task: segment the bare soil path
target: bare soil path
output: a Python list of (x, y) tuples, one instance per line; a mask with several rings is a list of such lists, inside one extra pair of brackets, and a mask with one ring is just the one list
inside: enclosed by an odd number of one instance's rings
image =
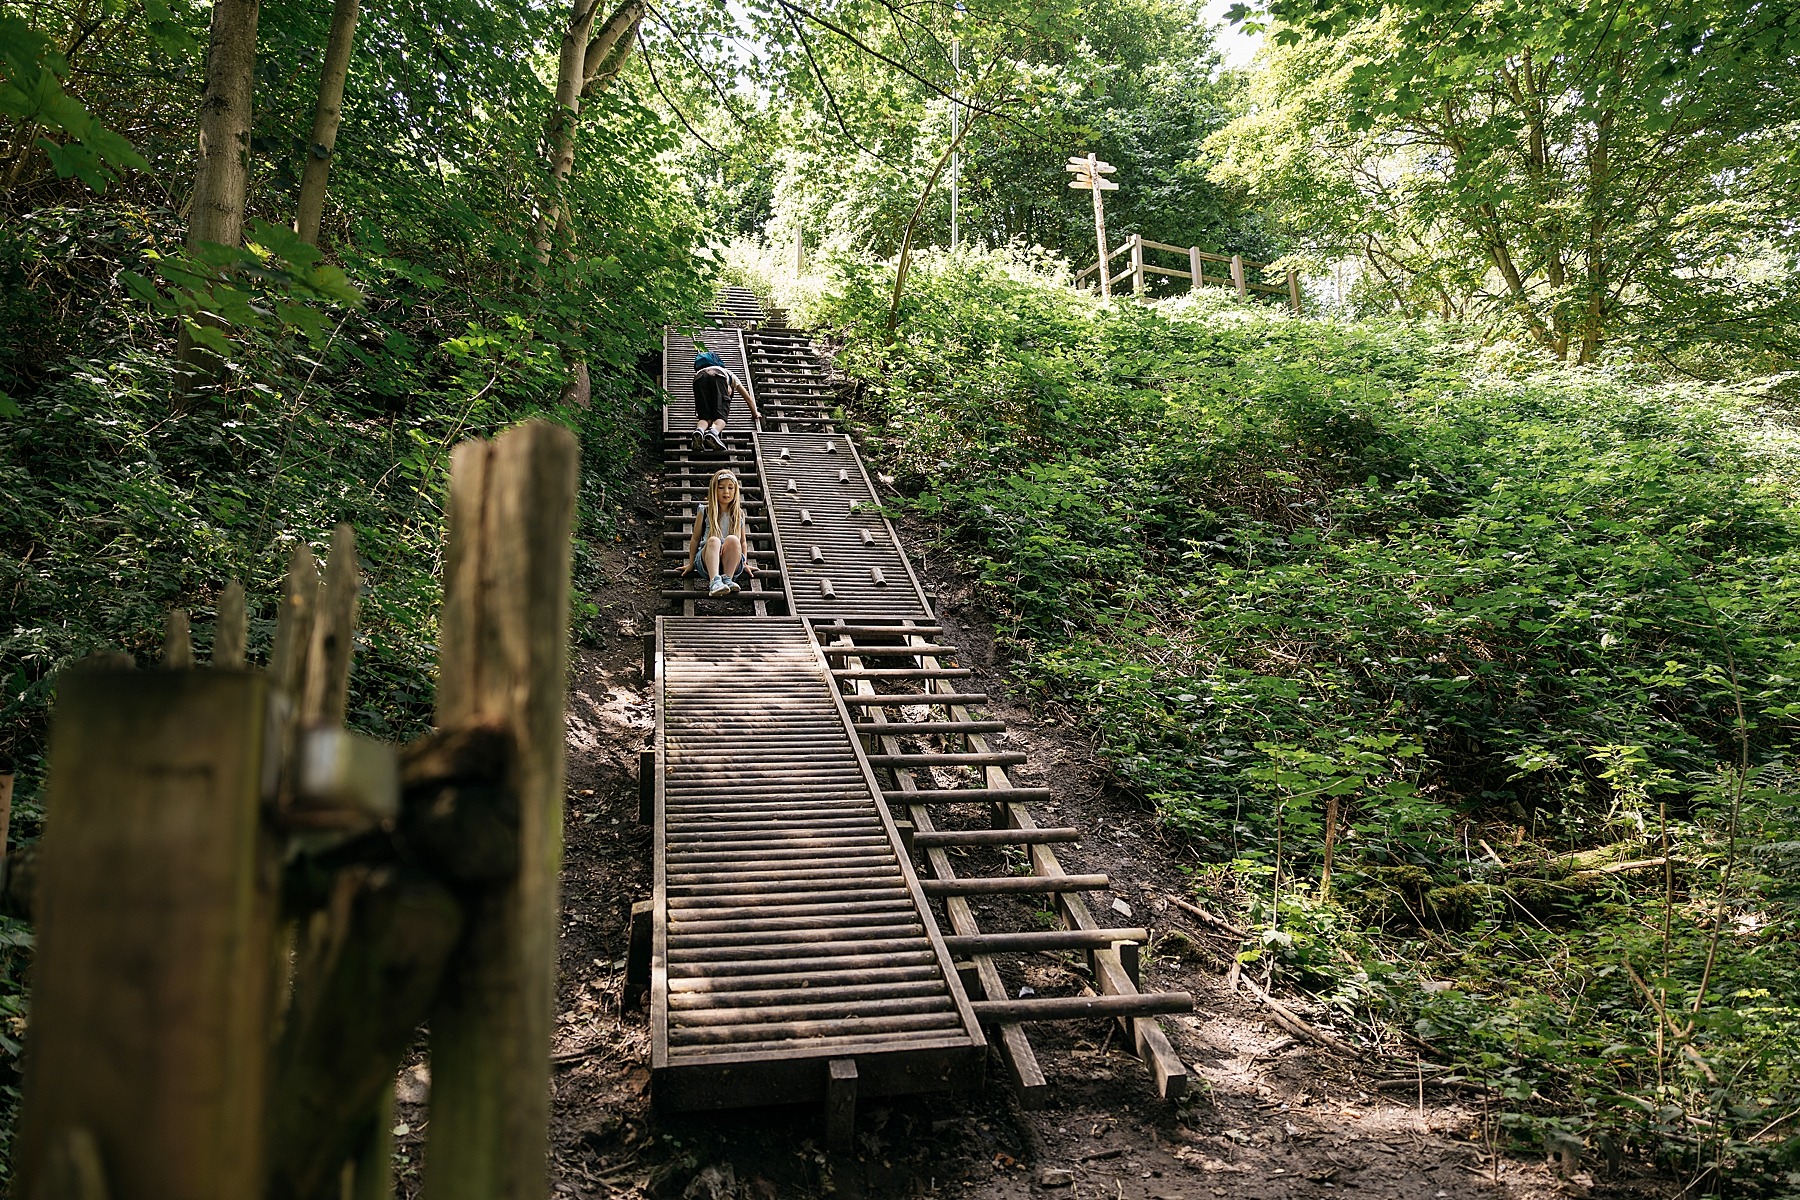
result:
[[(619, 541), (602, 549), (612, 585), (601, 596), (603, 644), (578, 651), (569, 703), (569, 779), (553, 1149), (554, 1192), (566, 1196), (752, 1200), (823, 1197), (1113, 1198), (1357, 1196), (1417, 1200), (1453, 1197), (1664, 1196), (1668, 1188), (1637, 1178), (1560, 1177), (1548, 1165), (1486, 1153), (1480, 1102), (1394, 1080), (1375, 1064), (1336, 1057), (1289, 1036), (1257, 1001), (1223, 986), (1224, 962), (1234, 948), (1169, 901), (1186, 896), (1192, 860), (1141, 805), (1111, 788), (1085, 737), (1017, 700), (996, 700), (1015, 748), (1029, 749), (1041, 782), (1055, 789), (1039, 820), (1082, 827), (1085, 840), (1064, 859), (1071, 870), (1110, 873), (1121, 918), (1149, 926), (1167, 949), (1145, 959), (1149, 987), (1193, 992), (1198, 1010), (1164, 1022), (1196, 1077), (1191, 1096), (1177, 1107), (1159, 1099), (1141, 1063), (1099, 1021), (1035, 1026), (1031, 1035), (1057, 1094), (1050, 1108), (1024, 1113), (1014, 1105), (996, 1061), (984, 1093), (865, 1104), (859, 1116), (855, 1161), (830, 1162), (822, 1151), (822, 1116), (809, 1108), (662, 1118), (650, 1108), (647, 1015), (619, 1009), (630, 905), (650, 892), (650, 835), (637, 821), (636, 768), (654, 721), (641, 673), (641, 635), (652, 630), (658, 601), (656, 463), (641, 461)], [(919, 565), (941, 597), (940, 617), (988, 693), (998, 698), (1019, 693), (993, 660), (991, 632), (952, 565), (926, 558)], [(1079, 961), (1045, 955), (1022, 971), (1019, 986), (1068, 985)]]

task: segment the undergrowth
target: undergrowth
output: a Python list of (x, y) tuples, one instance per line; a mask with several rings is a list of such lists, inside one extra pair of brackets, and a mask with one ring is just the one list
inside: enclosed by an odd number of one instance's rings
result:
[(1453, 1077), (1492, 1086), (1518, 1144), (1538, 1149), (1549, 1132), (1580, 1135), (1605, 1158), (1631, 1152), (1657, 1158), (1704, 1194), (1771, 1195), (1800, 1186), (1800, 782), (1790, 765), (1800, 707), (1800, 454), (1791, 377), (1719, 386), (1669, 380), (1627, 361), (1575, 370), (1431, 325), (1301, 319), (1213, 297), (1105, 305), (1013, 257), (964, 255), (916, 265), (895, 341), (883, 337), (892, 271), (842, 263), (799, 315), (835, 336), (871, 453), (964, 556), (1027, 688), (1095, 730), (1122, 787), (1147, 799), (1195, 852), (1196, 890), (1255, 924), (1244, 967), (1304, 987), (1347, 1019), (1402, 1029)]
[[(216, 603), (227, 580), (241, 579), (250, 598), (250, 662), (266, 661), (283, 570), (302, 542), (322, 559), (336, 522), (354, 526), (364, 576), (347, 724), (395, 743), (427, 730), (432, 715), (449, 451), (454, 445), (539, 416), (571, 426), (583, 446), (571, 607), (575, 640), (593, 641), (601, 572), (596, 545), (614, 537), (622, 482), (649, 424), (663, 321), (694, 321), (712, 292), (707, 265), (657, 211), (645, 213), (630, 290), (607, 282), (615, 262), (586, 279), (579, 261), (537, 277), (530, 243), (490, 246), (459, 265), (430, 256), (430, 245), (364, 241), (327, 267), (280, 229), (260, 226), (224, 283), (197, 281), (155, 254), (180, 240), (171, 214), (100, 206), (30, 213), (0, 243), (0, 275), (21, 286), (0, 309), (0, 496), (0, 771), (17, 771), (11, 840), (28, 843), (41, 832), (46, 729), (60, 669), (95, 650), (129, 651), (141, 666), (157, 662), (167, 611), (188, 608), (200, 661), (210, 653)], [(18, 1098), (17, 1059), (28, 1021), (24, 994), (32, 941), (28, 925), (0, 918), (0, 1180)], [(182, 387), (169, 314), (203, 309), (240, 315), (216, 340), (227, 357), (216, 381)], [(592, 367), (592, 402), (575, 407), (560, 400), (572, 336)]]

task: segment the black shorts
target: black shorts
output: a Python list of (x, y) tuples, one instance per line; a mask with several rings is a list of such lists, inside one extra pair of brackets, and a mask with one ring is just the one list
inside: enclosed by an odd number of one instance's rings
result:
[(728, 418), (731, 399), (729, 381), (721, 375), (700, 375), (694, 379), (694, 402), (697, 419), (705, 422), (722, 421)]

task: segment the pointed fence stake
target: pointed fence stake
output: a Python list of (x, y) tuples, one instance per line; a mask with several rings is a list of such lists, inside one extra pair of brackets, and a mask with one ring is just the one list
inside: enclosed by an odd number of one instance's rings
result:
[(517, 804), (520, 859), (517, 877), (467, 896), (468, 927), (429, 1022), (433, 1083), (424, 1193), (428, 1200), (541, 1200), (547, 1190), (549, 1080), (562, 830), (564, 727), (571, 534), (579, 466), (578, 444), (568, 429), (533, 421), (492, 441), (463, 443), (453, 451), (437, 712), (440, 730), (478, 719), (501, 722), (512, 730), (518, 750), (507, 785)]

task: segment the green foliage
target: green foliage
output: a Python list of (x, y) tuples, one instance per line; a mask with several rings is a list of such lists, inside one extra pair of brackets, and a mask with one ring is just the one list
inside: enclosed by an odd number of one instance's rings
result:
[[(1785, 1060), (1800, 1030), (1800, 906), (1766, 863), (1787, 862), (1797, 812), (1793, 777), (1774, 766), (1793, 755), (1800, 690), (1800, 467), (1780, 379), (1728, 388), (1667, 381), (1638, 368), (1566, 369), (1505, 347), (1483, 350), (1434, 325), (1312, 322), (1203, 296), (1147, 306), (1104, 304), (1061, 287), (1026, 261), (960, 256), (921, 264), (897, 342), (883, 339), (886, 273), (846, 262), (813, 313), (840, 337), (871, 449), (965, 557), (1027, 688), (1089, 722), (1123, 786), (1146, 797), (1203, 854), (1231, 867), (1228, 888), (1264, 931), (1245, 961), (1292, 974), (1338, 1004), (1407, 1022), (1461, 1069), (1507, 1087), (1526, 1116), (1555, 1110), (1676, 1154), (1665, 1106), (1712, 1121), (1719, 1136), (1684, 1161), (1741, 1168), (1769, 1150), (1751, 1135), (1800, 1098)], [(1672, 889), (1638, 887), (1657, 873), (1586, 874), (1558, 854), (1611, 844), (1676, 860)], [(1332, 899), (1318, 895), (1326, 801), (1339, 809)], [(1654, 995), (1686, 1014), (1658, 1060)], [(1504, 871), (1477, 841), (1509, 847)]]
[(20, 16), (0, 15), (0, 114), (17, 121), (24, 130), (43, 129), (47, 135), (34, 141), (61, 178), (75, 177), (98, 193), (124, 169), (147, 169), (148, 165), (125, 138), (105, 126), (77, 99), (64, 90), (61, 79), (68, 74), (67, 61), (53, 48), (50, 39)]
[[(241, 578), (251, 598), (250, 657), (259, 662), (272, 636), (279, 573), (299, 543), (321, 552), (335, 522), (354, 525), (367, 581), (351, 683), (350, 724), (392, 741), (424, 730), (433, 704), (447, 458), (455, 444), (539, 415), (575, 427), (584, 455), (575, 552), (574, 636), (597, 638), (598, 541), (612, 536), (623, 478), (647, 428), (663, 324), (695, 320), (713, 290), (704, 226), (682, 181), (661, 164), (675, 143), (671, 125), (629, 100), (592, 105), (577, 133), (576, 171), (557, 194), (570, 219), (543, 263), (536, 247), (536, 207), (550, 188), (539, 145), (551, 91), (531, 69), (560, 33), (552, 7), (472, 2), (448, 9), (366, 7), (351, 70), (320, 250), (301, 243), (289, 229), (329, 6), (264, 5), (259, 47), (246, 246), (187, 246), (178, 192), (194, 176), (192, 123), (207, 12), (185, 0), (93, 5), (51, 0), (31, 7), (32, 27), (0, 17), (0, 111), (49, 143), (0, 142), (0, 406), (0, 736), (0, 769), (19, 772), (13, 836), (29, 840), (41, 830), (44, 736), (59, 669), (96, 649), (122, 649), (153, 662), (168, 608), (189, 608), (204, 662), (223, 584)], [(0, 1180), (13, 1110), (30, 936), (12, 924), (0, 929)], [(201, 381), (175, 361), (178, 333), (210, 352), (218, 370)], [(589, 368), (591, 404), (572, 408), (560, 398), (575, 362)], [(112, 183), (103, 197), (59, 177), (69, 165), (88, 184)], [(106, 126), (129, 130), (143, 157), (128, 156)]]
[(1794, 290), (1795, 239), (1786, 201), (1800, 183), (1792, 148), (1800, 110), (1800, 27), (1783, 7), (1735, 0), (1686, 6), (1677, 14), (1651, 0), (1570, 4), (1554, 9), (1515, 0), (1472, 6), (1424, 0), (1387, 4), (1270, 0), (1266, 23), (1273, 40), (1239, 119), (1213, 140), (1216, 179), (1249, 187), (1324, 267), (1349, 256), (1363, 260), (1367, 301), (1466, 316), (1532, 338), (1560, 358), (1596, 362), (1604, 344), (1630, 341), (1695, 366), (1717, 366), (1688, 343), (1733, 347), (1749, 364), (1791, 362), (1800, 348), (1800, 296)]

